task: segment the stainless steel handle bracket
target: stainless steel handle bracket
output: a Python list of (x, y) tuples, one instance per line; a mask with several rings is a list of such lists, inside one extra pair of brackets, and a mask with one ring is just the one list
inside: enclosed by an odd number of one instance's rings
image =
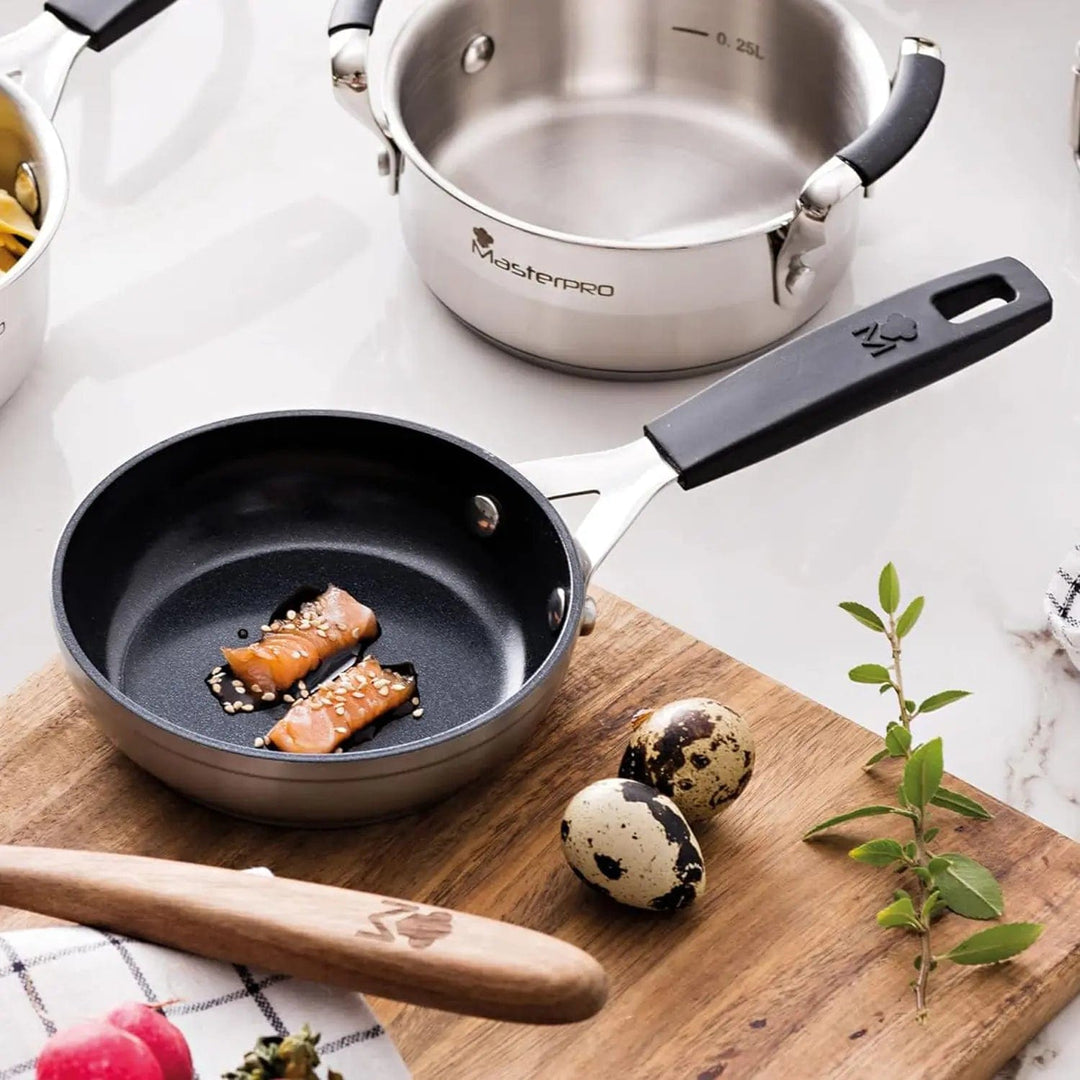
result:
[(330, 36), (332, 82), (336, 98), (345, 110), (378, 137), (383, 146), (378, 158), (379, 174), (387, 178), (391, 194), (397, 194), (403, 161), (402, 154), (383, 123), (378, 119), (369, 93), (368, 62), (371, 32), (362, 28), (346, 28)]
[(1077, 43), (1075, 59), (1072, 71), (1073, 77), (1073, 95), (1070, 124), (1070, 143), (1076, 165), (1080, 170), (1080, 42)]
[(575, 536), (588, 580), (617, 542), (645, 507), (658, 492), (677, 478), (677, 473), (660, 455), (650, 440), (644, 436), (623, 446), (591, 453), (535, 460), (515, 467), (550, 500), (585, 494), (597, 494), (599, 498), (586, 516)]
[(69, 73), (76, 58), (89, 41), (89, 37), (71, 29), (49, 12), (43, 12), (26, 25), (0, 39), (0, 71), (18, 81), (23, 89), (35, 100), (50, 119), (55, 113)]
[(803, 307), (813, 287), (832, 284), (818, 282), (818, 266), (827, 254), (830, 232), (851, 229), (858, 199), (851, 198), (864, 187), (861, 178), (850, 165), (838, 157), (833, 157), (811, 175), (799, 195), (794, 216), (791, 221), (776, 237), (774, 243), (778, 243), (774, 263), (774, 299), (779, 306), (786, 308)]

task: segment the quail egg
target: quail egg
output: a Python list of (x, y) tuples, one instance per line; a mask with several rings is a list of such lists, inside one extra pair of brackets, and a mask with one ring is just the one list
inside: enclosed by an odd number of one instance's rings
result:
[(706, 698), (693, 698), (676, 701), (639, 715), (620, 766), (619, 776), (648, 784), (670, 797), (690, 822), (704, 821), (722, 811), (742, 793), (752, 775), (755, 758), (754, 740), (748, 724), (739, 714), (717, 701)]
[(578, 792), (566, 807), (561, 827), (563, 853), (575, 874), (589, 886), (621, 903), (634, 907), (662, 911), (686, 907), (705, 890), (705, 869), (701, 850), (688, 824), (673, 802), (647, 785), (633, 780), (610, 778), (596, 782)]

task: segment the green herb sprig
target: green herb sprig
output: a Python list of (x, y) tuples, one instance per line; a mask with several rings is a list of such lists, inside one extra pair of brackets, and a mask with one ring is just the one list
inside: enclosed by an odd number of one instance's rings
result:
[(884, 635), (891, 651), (891, 664), (862, 663), (849, 671), (851, 681), (878, 686), (880, 694), (895, 693), (899, 719), (888, 724), (883, 746), (863, 767), (868, 770), (886, 759), (904, 759), (902, 779), (897, 792), (897, 805), (875, 804), (850, 810), (814, 825), (802, 837), (807, 841), (838, 825), (865, 817), (891, 815), (905, 819), (912, 829), (912, 840), (904, 843), (892, 838), (873, 839), (850, 850), (849, 856), (859, 862), (908, 874), (913, 893), (901, 888), (894, 891), (891, 903), (876, 914), (878, 925), (917, 934), (920, 949), (913, 961), (917, 974), (912, 982), (917, 1020), (925, 1021), (929, 977), (941, 961), (965, 965), (993, 964), (1010, 959), (1028, 948), (1041, 934), (1044, 926), (1034, 923), (1001, 923), (976, 933), (944, 953), (935, 956), (931, 941), (933, 924), (946, 910), (975, 921), (997, 919), (1005, 913), (1002, 890), (990, 871), (975, 860), (959, 852), (936, 852), (930, 847), (940, 830), (929, 822), (931, 806), (975, 820), (990, 820), (992, 815), (975, 800), (941, 786), (944, 771), (942, 738), (938, 737), (913, 746), (912, 720), (969, 696), (969, 691), (947, 690), (931, 695), (918, 704), (906, 695), (901, 662), (901, 641), (917, 623), (925, 605), (922, 595), (912, 600), (898, 617), (901, 595), (897, 571), (891, 562), (881, 572), (877, 588), (881, 613), (861, 603), (845, 602), (839, 606), (871, 631)]

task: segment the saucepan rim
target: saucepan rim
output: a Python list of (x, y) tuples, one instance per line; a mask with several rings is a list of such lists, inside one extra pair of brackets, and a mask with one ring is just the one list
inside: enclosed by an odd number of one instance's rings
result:
[[(467, 208), (509, 227), (543, 239), (601, 250), (656, 252), (675, 252), (700, 249), (730, 241), (766, 235), (789, 224), (795, 216), (798, 191), (792, 192), (791, 208), (774, 217), (739, 229), (721, 228), (710, 231), (707, 225), (701, 225), (701, 239), (674, 242), (623, 240), (590, 236), (548, 228), (514, 216), (470, 195), (443, 175), (415, 144), (399, 108), (403, 66), (408, 56), (408, 44), (422, 23), (437, 16), (440, 11), (457, 6), (461, 0), (429, 0), (417, 6), (387, 43), (381, 77), (385, 92), (380, 92), (378, 74), (372, 80), (368, 90), (375, 115), (382, 111), (389, 134), (405, 158), (436, 186)], [(867, 83), (877, 83), (877, 100), (872, 103), (865, 130), (873, 124), (884, 110), (889, 99), (891, 82), (884, 59), (869, 33), (859, 20), (836, 0), (810, 0), (816, 5), (831, 11), (844, 26), (843, 32), (858, 43), (858, 51), (863, 63), (873, 67), (874, 73), (867, 75)], [(378, 21), (371, 37), (374, 43), (379, 38)]]
[[(81, 502), (65, 526), (56, 549), (52, 571), (52, 602), (54, 622), (62, 646), (83, 674), (102, 692), (136, 718), (192, 744), (299, 770), (323, 770), (331, 765), (341, 770), (364, 761), (386, 760), (443, 745), (492, 723), (530, 697), (554, 674), (557, 667), (578, 636), (584, 601), (585, 575), (572, 533), (552, 503), (531, 482), (505, 461), (474, 443), (442, 430), (396, 417), (343, 410), (304, 409), (271, 411), (233, 417), (192, 428), (151, 445), (110, 472)], [(552, 524), (567, 560), (570, 578), (567, 610), (560, 630), (543, 662), (512, 695), (476, 716), (444, 732), (397, 746), (367, 748), (347, 754), (290, 755), (275, 751), (242, 746), (195, 733), (142, 706), (119, 689), (84, 651), (66, 613), (63, 581), (69, 547), (86, 514), (112, 485), (148, 460), (174, 446), (209, 433), (244, 424), (297, 418), (375, 421), (439, 439), (466, 451), (498, 469), (530, 496)]]

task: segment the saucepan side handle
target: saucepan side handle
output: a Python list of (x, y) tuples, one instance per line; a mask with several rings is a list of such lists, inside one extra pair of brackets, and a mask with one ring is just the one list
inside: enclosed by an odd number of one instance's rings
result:
[(87, 46), (96, 51), (100, 51), (117, 41), (171, 5), (175, 0), (49, 0), (45, 4), (45, 10), (54, 15), (70, 29), (88, 37)]
[(865, 132), (835, 154), (808, 178), (797, 200), (793, 220), (776, 235), (774, 274), (774, 298), (780, 307), (814, 309), (813, 300), (823, 302), (834, 283), (828, 273), (822, 275), (821, 266), (829, 267), (830, 246), (854, 227), (854, 198), (898, 164), (918, 142), (936, 111), (944, 83), (944, 66), (937, 45), (923, 38), (910, 37), (903, 40), (891, 95), (884, 110)]
[(346, 111), (376, 135), (383, 147), (378, 156), (378, 172), (387, 179), (390, 193), (397, 194), (403, 158), (397, 145), (391, 137), (386, 123), (370, 92), (369, 71), (370, 40), (383, 0), (336, 0), (330, 16), (328, 29), (331, 39), (331, 74), (335, 97)]
[[(680, 486), (690, 489), (756, 463), (954, 373), (1016, 342), (1051, 319), (1052, 300), (1045, 286), (1025, 265), (1009, 257), (950, 274), (906, 291), (777, 348), (726, 377), (645, 427), (646, 435), (678, 475)], [(962, 321), (953, 321), (994, 299), (1002, 304)]]

